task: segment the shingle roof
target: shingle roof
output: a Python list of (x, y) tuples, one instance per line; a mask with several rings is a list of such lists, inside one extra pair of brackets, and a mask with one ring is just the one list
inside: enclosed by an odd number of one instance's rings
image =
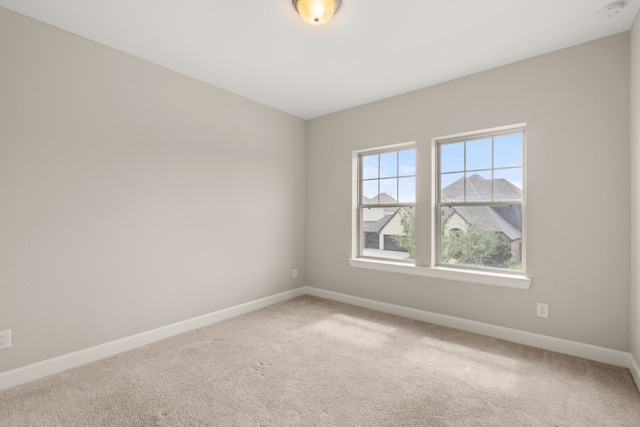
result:
[(385, 215), (381, 219), (374, 221), (363, 221), (363, 232), (373, 232), (380, 233), (383, 228), (389, 223), (394, 216), (400, 213), (406, 213), (412, 216), (416, 215), (415, 214), (413, 209), (397, 208), (391, 208), (390, 211), (385, 210)]
[[(521, 228), (522, 220), (520, 206), (457, 206), (446, 209), (445, 214), (448, 218), (456, 212), (468, 223), (480, 225), (484, 228), (502, 233), (511, 240), (521, 239), (522, 235)], [(478, 174), (474, 174), (466, 179), (467, 201), (480, 201), (491, 200), (491, 180), (484, 178)], [(493, 179), (494, 200), (520, 200), (522, 193), (520, 189), (504, 178)], [(461, 178), (442, 189), (442, 201), (463, 201), (465, 180)]]
[[(478, 174), (474, 174), (466, 179), (467, 201), (481, 201), (491, 200), (491, 180), (484, 178)], [(498, 178), (493, 180), (494, 201), (505, 200), (520, 200), (522, 193), (520, 189), (504, 178)], [(464, 186), (465, 182), (464, 178), (460, 178), (446, 187), (442, 189), (442, 201), (460, 201), (464, 200)]]
[[(387, 193), (381, 193), (371, 198), (368, 197), (363, 195), (363, 204), (395, 204), (399, 202)], [(377, 196), (377, 201), (376, 199)]]
[(492, 207), (486, 206), (457, 206), (448, 209), (445, 215), (448, 217), (456, 213), (462, 217), (468, 224), (477, 224), (486, 229), (502, 233), (512, 241), (522, 238), (522, 233), (520, 229), (521, 221), (514, 218), (520, 213), (519, 207), (504, 207), (509, 210), (513, 221), (518, 224), (518, 227), (515, 226), (502, 215), (501, 212)]
[(380, 219), (376, 221), (363, 221), (363, 232), (374, 232), (379, 233), (388, 223), (392, 219), (395, 214), (391, 215), (385, 215)]
[[(521, 225), (521, 209), (517, 206), (455, 206), (447, 209), (444, 214), (448, 217), (457, 212), (468, 224), (479, 224), (484, 228), (502, 233), (512, 241), (522, 238)], [(467, 177), (467, 200), (489, 200), (491, 196), (491, 180), (484, 178), (477, 174)], [(516, 200), (521, 198), (521, 190), (503, 177), (493, 180), (494, 200)], [(442, 190), (443, 201), (462, 201), (464, 192), (464, 179), (460, 178)], [(389, 212), (385, 211), (386, 215), (376, 221), (363, 221), (363, 231), (379, 233), (395, 215), (394, 211)], [(392, 204), (398, 202), (387, 193), (380, 193), (377, 203), (384, 204)], [(363, 196), (363, 204), (374, 204), (375, 197), (371, 198)]]

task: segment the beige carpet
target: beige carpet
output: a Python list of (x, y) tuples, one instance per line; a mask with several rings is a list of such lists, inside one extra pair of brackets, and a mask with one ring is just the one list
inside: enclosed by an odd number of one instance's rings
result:
[(628, 370), (585, 360), (310, 297), (296, 299), (15, 388), (0, 392), (0, 425), (5, 426), (178, 426), (201, 425), (224, 426), (550, 426), (640, 426), (640, 397)]

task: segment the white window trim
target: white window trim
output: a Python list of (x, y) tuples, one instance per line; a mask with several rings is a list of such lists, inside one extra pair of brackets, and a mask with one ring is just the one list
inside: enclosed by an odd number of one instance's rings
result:
[[(405, 265), (414, 265), (414, 260), (397, 261), (389, 260), (383, 258), (365, 257), (360, 255), (361, 244), (360, 229), (360, 212), (359, 207), (361, 194), (360, 189), (360, 166), (359, 161), (360, 155), (364, 153), (369, 154), (393, 151), (400, 151), (404, 149), (416, 148), (415, 141), (406, 142), (378, 147), (353, 151), (352, 156), (352, 248), (352, 259), (365, 259), (386, 262), (399, 263)], [(414, 208), (415, 210), (415, 203), (413, 203)]]
[(426, 277), (494, 286), (525, 290), (530, 288), (531, 279), (525, 276), (474, 270), (469, 270), (455, 269), (443, 267), (429, 267), (383, 260), (378, 259), (356, 258), (350, 258), (348, 264), (352, 267), (392, 273), (412, 275)]
[[(352, 215), (351, 258), (348, 260), (350, 267), (386, 272), (396, 274), (403, 274), (462, 282), (524, 290), (530, 289), (531, 278), (523, 274), (511, 274), (498, 272), (451, 268), (440, 266), (435, 266), (435, 248), (431, 247), (431, 266), (374, 258), (359, 257), (359, 199), (359, 154), (379, 150), (390, 150), (414, 147), (418, 150), (421, 150), (414, 141), (353, 151), (352, 156)], [(469, 132), (432, 139), (429, 149), (433, 150), (434, 142), (476, 134), (480, 132)], [(525, 122), (520, 124), (483, 130), (483, 133), (496, 132), (527, 127)], [(431, 194), (431, 210), (434, 210), (436, 198), (435, 193), (435, 178), (432, 183)], [(435, 167), (434, 151), (432, 151), (431, 168)], [(430, 224), (431, 233), (434, 233), (434, 225)], [(419, 192), (421, 184), (417, 181), (416, 185)], [(434, 241), (431, 237), (430, 247), (434, 245)], [(525, 222), (522, 227), (527, 227)]]
[[(432, 231), (434, 234), (431, 239), (432, 245), (432, 254), (431, 265), (435, 268), (442, 268), (456, 271), (469, 269), (474, 272), (481, 272), (496, 275), (501, 275), (526, 277), (526, 244), (527, 238), (526, 221), (527, 217), (526, 200), (527, 196), (526, 185), (526, 122), (517, 124), (486, 129), (433, 138), (431, 147), (434, 158), (432, 164), (433, 169), (432, 176), (434, 186), (432, 188)], [(439, 264), (440, 251), (439, 244), (440, 227), (439, 216), (436, 211), (439, 209), (440, 187), (440, 172), (438, 164), (438, 158), (439, 154), (438, 145), (442, 143), (504, 133), (505, 134), (512, 132), (523, 132), (523, 177), (523, 184), (522, 200), (517, 203), (522, 207), (522, 268), (522, 272), (505, 273), (488, 269), (449, 265), (450, 264)], [(507, 201), (502, 204), (509, 204)]]

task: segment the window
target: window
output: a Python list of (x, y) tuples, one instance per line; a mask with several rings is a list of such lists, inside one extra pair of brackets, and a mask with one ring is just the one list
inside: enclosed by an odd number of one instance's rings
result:
[(353, 267), (520, 289), (528, 289), (532, 280), (526, 276), (526, 224), (525, 123), (431, 139), (430, 143), (406, 143), (353, 152), (353, 206), (352, 250), (349, 265)]
[(436, 265), (458, 268), (467, 268), (492, 271), (524, 272), (523, 233), (524, 177), (524, 127), (472, 134), (461, 137), (435, 140), (437, 161), (436, 166), (437, 198), (434, 215), (436, 226), (435, 245)]
[(359, 257), (391, 259), (397, 261), (411, 262), (414, 258), (415, 248), (414, 234), (415, 218), (416, 172), (416, 150), (411, 146), (401, 145), (407, 148), (389, 148), (381, 150), (358, 153), (358, 229)]

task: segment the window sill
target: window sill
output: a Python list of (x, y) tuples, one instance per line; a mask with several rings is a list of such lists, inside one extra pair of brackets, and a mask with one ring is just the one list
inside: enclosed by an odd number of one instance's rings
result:
[(531, 283), (531, 279), (522, 275), (506, 274), (487, 272), (460, 270), (442, 267), (428, 267), (390, 261), (358, 258), (359, 259), (349, 259), (349, 265), (353, 267), (395, 273), (413, 275), (466, 282), (524, 290), (529, 289)]

